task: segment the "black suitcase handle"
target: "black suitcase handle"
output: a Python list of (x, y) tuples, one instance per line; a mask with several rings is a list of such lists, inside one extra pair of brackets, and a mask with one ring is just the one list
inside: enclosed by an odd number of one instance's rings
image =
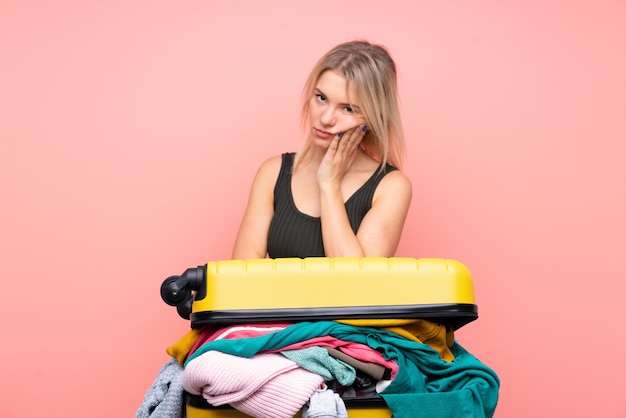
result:
[(206, 276), (206, 265), (187, 269), (181, 276), (171, 276), (164, 280), (161, 286), (160, 293), (162, 298), (165, 303), (171, 306), (176, 306), (179, 314), (182, 318), (189, 320), (192, 311), (193, 295), (195, 291), (199, 298), (204, 298), (206, 290), (205, 282)]

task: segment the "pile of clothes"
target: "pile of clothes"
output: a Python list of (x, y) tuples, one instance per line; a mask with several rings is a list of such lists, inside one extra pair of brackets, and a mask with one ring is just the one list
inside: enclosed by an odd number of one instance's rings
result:
[(500, 382), (495, 372), (454, 341), (454, 332), (443, 324), (419, 319), (396, 320), (359, 320), (258, 324), (243, 324), (218, 328), (208, 326), (192, 330), (166, 351), (173, 358), (162, 368), (136, 414), (136, 418), (181, 417), (183, 391), (200, 396), (213, 406), (228, 405), (250, 416), (260, 418), (291, 418), (300, 410), (303, 418), (330, 417), (343, 418), (349, 416), (343, 400), (359, 398), (382, 397), (395, 418), (492, 417), (496, 407)]

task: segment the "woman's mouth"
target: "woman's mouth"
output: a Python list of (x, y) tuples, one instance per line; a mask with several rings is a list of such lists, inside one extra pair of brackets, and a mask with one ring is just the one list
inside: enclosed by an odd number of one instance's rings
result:
[(323, 139), (328, 139), (334, 136), (335, 134), (320, 129), (314, 128), (313, 127), (313, 131), (316, 136)]

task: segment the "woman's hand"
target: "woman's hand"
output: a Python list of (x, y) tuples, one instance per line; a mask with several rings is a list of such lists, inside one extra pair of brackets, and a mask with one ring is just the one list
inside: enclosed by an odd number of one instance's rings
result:
[(349, 130), (344, 133), (340, 133), (333, 138), (318, 169), (317, 177), (320, 188), (329, 187), (339, 188), (341, 181), (350, 168), (357, 154), (358, 148), (367, 130), (365, 125), (360, 125)]

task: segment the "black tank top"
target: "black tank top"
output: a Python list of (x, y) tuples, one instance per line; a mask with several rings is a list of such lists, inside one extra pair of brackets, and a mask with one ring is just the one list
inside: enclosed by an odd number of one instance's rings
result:
[[(325, 256), (322, 237), (320, 218), (304, 214), (297, 209), (294, 202), (291, 187), (291, 176), (295, 153), (284, 153), (282, 157), (281, 167), (274, 190), (274, 214), (269, 227), (267, 247), (269, 258), (303, 257), (321, 257)], [(381, 179), (389, 172), (396, 170), (393, 166), (387, 164), (382, 172), (377, 169), (373, 175), (350, 197), (345, 204), (348, 218), (353, 231), (357, 232), (362, 220), (371, 207), (374, 193)]]

